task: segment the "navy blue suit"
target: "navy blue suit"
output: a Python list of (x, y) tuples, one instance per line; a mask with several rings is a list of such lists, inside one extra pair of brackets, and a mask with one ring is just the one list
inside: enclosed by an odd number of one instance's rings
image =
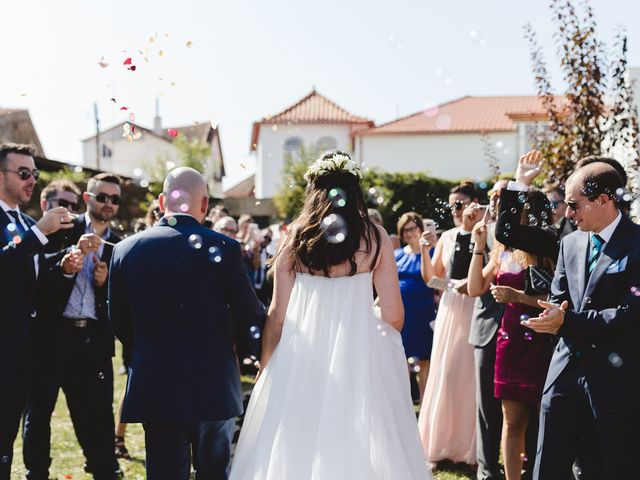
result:
[[(114, 351), (114, 339), (107, 317), (107, 285), (100, 287), (93, 285), (96, 319), (89, 319), (78, 325), (62, 317), (77, 280), (77, 274), (70, 278), (65, 277), (59, 262), (40, 276), (38, 297), (39, 313), (33, 327), (34, 357), (34, 370), (31, 380), (31, 393), (26, 410), (23, 437), (23, 455), (28, 480), (45, 480), (49, 478), (50, 456), (50, 420), (61, 388), (64, 392), (75, 432), (86, 459), (85, 470), (92, 473), (95, 479), (112, 479), (116, 477), (119, 467), (115, 456), (113, 404), (113, 375), (112, 358)], [(74, 228), (67, 231), (61, 248), (76, 244), (86, 229), (85, 215), (81, 215), (74, 223)], [(113, 247), (105, 243), (100, 261), (110, 263)], [(118, 243), (121, 239), (112, 232), (106, 240), (111, 243)], [(57, 257), (59, 261), (66, 251), (62, 250)]]
[(257, 298), (243, 264), (240, 247), (236, 241), (202, 226), (191, 216), (177, 215), (162, 220), (154, 227), (128, 238), (114, 248), (109, 277), (109, 316), (115, 336), (133, 353), (122, 413), (122, 422), (145, 424), (148, 478), (183, 478), (188, 472), (190, 447), (198, 454), (197, 471), (204, 478), (227, 478), (232, 419), (243, 412), (242, 395), (236, 348), (241, 359), (251, 353), (257, 355), (256, 327), (261, 330), (266, 312)]
[[(0, 208), (0, 306), (2, 310), (0, 314), (0, 373), (2, 377), (0, 384), (0, 480), (10, 479), (13, 445), (19, 426), (20, 418), (26, 399), (31, 356), (30, 347), (30, 331), (32, 319), (36, 313), (36, 275), (33, 257), (44, 252), (44, 247), (34, 232), (30, 228), (22, 237), (19, 243), (10, 242), (17, 232), (11, 232), (6, 228), (12, 222), (7, 214)], [(35, 221), (25, 214), (21, 214), (23, 219), (29, 227), (35, 226)], [(39, 256), (39, 273), (45, 269), (43, 255)]]
[(539, 439), (535, 470), (535, 479), (569, 479), (573, 458), (579, 458), (582, 471), (581, 478), (613, 479), (632, 478), (637, 470), (636, 455), (640, 447), (640, 316), (640, 228), (624, 215), (599, 258), (591, 276), (586, 275), (590, 243), (589, 233), (577, 231), (562, 239), (550, 300), (554, 303), (569, 302), (569, 307), (558, 335), (560, 339), (550, 363), (542, 402)]

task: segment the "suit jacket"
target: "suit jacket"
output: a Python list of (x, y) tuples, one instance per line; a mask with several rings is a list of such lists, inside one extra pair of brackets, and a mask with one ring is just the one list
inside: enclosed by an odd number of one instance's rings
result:
[[(521, 192), (502, 188), (500, 196), (500, 207), (496, 225), (495, 237), (498, 241), (509, 247), (527, 252), (531, 254), (545, 256), (555, 261), (558, 255), (559, 245), (559, 233), (553, 225), (545, 227), (525, 225), (521, 225), (521, 216), (525, 205), (519, 201), (518, 197)], [(547, 222), (553, 222), (550, 217)]]
[(565, 315), (564, 322), (558, 334), (560, 338), (551, 361), (544, 391), (551, 387), (572, 357), (576, 357), (582, 364), (596, 407), (617, 410), (640, 410), (640, 285), (640, 226), (635, 224), (624, 214), (620, 222), (603, 251), (590, 277), (586, 280), (587, 265), (590, 248), (589, 233), (577, 231), (565, 237), (562, 242), (550, 300), (558, 304), (565, 300), (569, 301), (569, 309)]
[(483, 347), (490, 343), (499, 328), (504, 311), (504, 304), (496, 302), (491, 293), (492, 292), (488, 292), (483, 295), (476, 298), (474, 307), (469, 336), (469, 343), (476, 347)]
[[(75, 285), (77, 274), (70, 278), (64, 276), (59, 261), (39, 279), (40, 285), (39, 289), (40, 293), (38, 299), (39, 309), (43, 312), (38, 321), (39, 330), (45, 332), (54, 327), (55, 321), (62, 316)], [(94, 339), (94, 349), (110, 356), (114, 354), (114, 338), (108, 320), (107, 296), (108, 288), (106, 283), (101, 287), (94, 287), (96, 315), (98, 324), (98, 337)], [(81, 215), (74, 222), (74, 227), (70, 230), (70, 234), (65, 236), (65, 241), (61, 246), (64, 250), (58, 254), (57, 260), (61, 259), (62, 255), (66, 252), (68, 247), (75, 245), (80, 238), (85, 233), (86, 225), (85, 215)], [(109, 265), (114, 247), (104, 244), (101, 259)], [(122, 239), (112, 231), (106, 240), (111, 243), (117, 243)]]
[(202, 226), (192, 216), (178, 215), (169, 220), (165, 217), (155, 226), (126, 239), (115, 247), (111, 264), (109, 282), (109, 314), (114, 333), (132, 353), (131, 363), (122, 414), (122, 422), (194, 422), (229, 419), (242, 413), (242, 397), (239, 368), (234, 346), (242, 347), (250, 336), (254, 342), (258, 337), (255, 327), (262, 328), (265, 317), (265, 309), (256, 296), (242, 260), (240, 245), (236, 241)]
[(557, 228), (558, 236), (560, 240), (566, 236), (576, 231), (577, 227), (567, 218), (563, 217), (559, 224)]
[[(0, 303), (2, 310), (0, 317), (0, 353), (16, 352), (25, 347), (28, 341), (32, 319), (36, 311), (36, 276), (33, 257), (44, 252), (44, 247), (34, 232), (29, 229), (18, 244), (11, 242), (12, 236), (7, 227), (12, 221), (7, 213), (0, 209), (0, 268)], [(29, 216), (21, 212), (23, 218), (29, 227), (34, 226), (36, 222)], [(45, 267), (43, 255), (39, 256), (39, 275), (43, 274)]]
[[(504, 304), (497, 303), (489, 290), (488, 292), (476, 298), (470, 328), (469, 339), (469, 343), (476, 347), (484, 347), (491, 342), (499, 328), (504, 311)], [(483, 260), (483, 265), (488, 264), (490, 253), (493, 247), (494, 228), (495, 224), (490, 224), (487, 239), (487, 245), (485, 249)]]

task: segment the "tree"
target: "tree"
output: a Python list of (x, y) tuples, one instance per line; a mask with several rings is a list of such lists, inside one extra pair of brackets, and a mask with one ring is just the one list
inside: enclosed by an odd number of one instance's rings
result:
[(288, 152), (284, 155), (283, 184), (280, 189), (274, 196), (273, 201), (281, 218), (292, 219), (296, 217), (301, 210), (304, 202), (304, 194), (306, 187), (306, 182), (303, 177), (309, 165), (317, 159), (318, 151), (314, 147), (308, 146), (302, 146), (300, 152), (294, 156)]
[[(552, 0), (550, 6), (557, 29), (554, 36), (566, 91), (562, 98), (553, 96), (551, 83), (543, 54), (531, 25), (525, 25), (525, 37), (529, 43), (536, 89), (547, 113), (549, 128), (540, 133), (537, 142), (545, 160), (547, 177), (564, 182), (573, 169), (575, 162), (587, 155), (609, 154), (606, 141), (609, 137), (609, 145), (619, 144), (620, 120), (616, 118), (616, 103), (612, 109), (606, 103), (606, 99), (613, 97), (612, 92), (617, 92), (619, 98), (629, 99), (631, 95), (631, 85), (623, 80), (628, 76), (626, 61), (626, 37), (619, 37), (620, 48), (618, 60), (608, 65), (603, 47), (596, 35), (596, 24), (594, 14), (587, 0), (583, 1), (583, 11), (581, 16), (574, 6), (572, 0)], [(633, 133), (637, 136), (637, 125)], [(605, 82), (608, 76), (611, 83)]]
[(177, 166), (183, 166), (192, 168), (202, 173), (206, 173), (207, 162), (211, 155), (211, 147), (209, 143), (194, 139), (189, 140), (184, 134), (180, 133), (173, 141), (172, 144), (177, 152), (177, 162), (175, 162), (166, 153), (162, 154), (158, 154), (154, 162), (149, 162), (144, 164), (144, 168), (147, 173), (149, 180), (149, 190), (154, 199), (162, 192), (162, 185), (168, 173)]
[[(395, 231), (396, 223), (401, 214), (408, 211), (415, 211), (426, 217), (432, 218), (439, 224), (439, 228), (446, 229), (453, 225), (447, 205), (448, 193), (454, 182), (431, 178), (421, 173), (388, 173), (366, 168), (362, 182), (363, 194), (368, 206), (379, 210), (385, 220), (385, 225), (391, 232)], [(283, 184), (273, 200), (281, 217), (291, 220), (297, 217), (303, 206), (306, 183), (303, 177), (309, 165), (317, 159), (317, 152), (310, 148), (303, 148), (296, 158), (286, 154), (283, 172)]]

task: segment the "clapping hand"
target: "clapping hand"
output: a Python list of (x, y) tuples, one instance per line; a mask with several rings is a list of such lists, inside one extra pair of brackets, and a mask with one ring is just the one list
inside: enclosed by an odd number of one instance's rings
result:
[(532, 184), (533, 180), (539, 175), (542, 169), (542, 157), (540, 152), (536, 150), (531, 150), (520, 157), (515, 177), (517, 182), (528, 186)]
[(82, 270), (84, 258), (83, 252), (79, 249), (73, 249), (64, 256), (61, 263), (61, 267), (64, 273), (68, 275), (77, 273)]
[(106, 263), (100, 260), (97, 256), (93, 256), (94, 270), (94, 282), (95, 286), (100, 287), (104, 286), (108, 275), (108, 267)]
[(538, 317), (531, 318), (521, 321), (522, 325), (531, 329), (539, 333), (545, 333), (556, 334), (561, 327), (564, 321), (564, 316), (569, 304), (566, 300), (560, 305), (550, 303), (542, 300), (538, 300), (538, 304), (545, 309)]

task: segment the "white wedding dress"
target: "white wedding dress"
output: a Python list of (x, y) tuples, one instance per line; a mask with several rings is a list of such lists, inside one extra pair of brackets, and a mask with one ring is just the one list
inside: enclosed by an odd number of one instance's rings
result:
[(298, 273), (290, 297), (280, 342), (253, 390), (232, 466), (230, 480), (431, 480), (421, 448), (416, 418), (413, 410), (406, 361), (400, 334), (374, 314), (371, 272), (348, 277), (329, 278)]

